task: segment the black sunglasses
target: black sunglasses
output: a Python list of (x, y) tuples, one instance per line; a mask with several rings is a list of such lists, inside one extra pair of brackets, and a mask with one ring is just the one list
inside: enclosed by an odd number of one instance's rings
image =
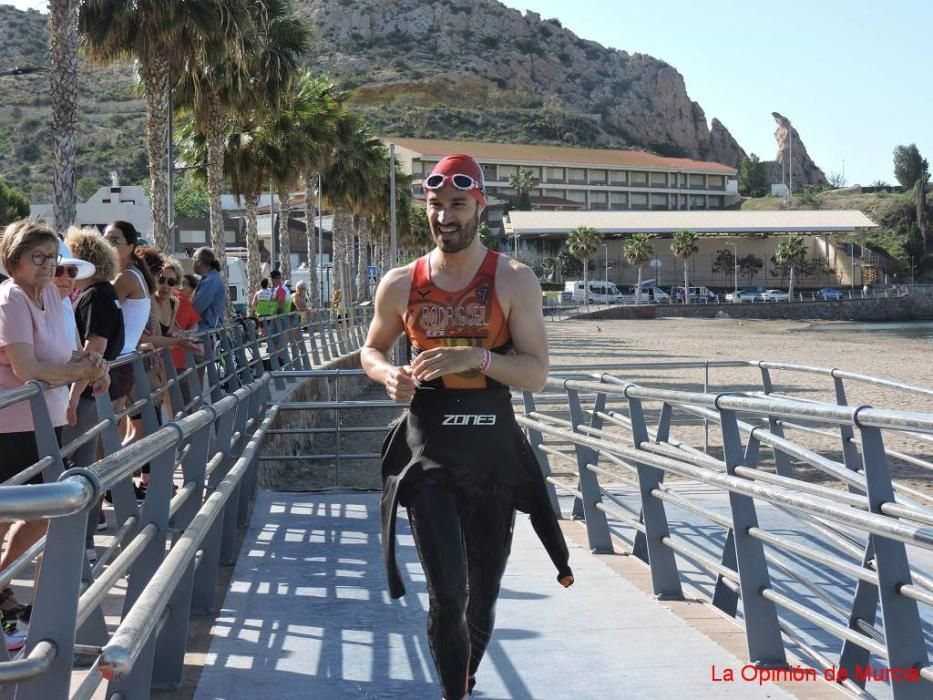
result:
[(158, 283), (166, 285), (170, 287), (173, 287), (177, 285), (178, 281), (176, 278), (167, 278), (164, 276), (158, 276)]
[(55, 277), (61, 277), (67, 274), (68, 278), (74, 279), (77, 277), (78, 271), (77, 267), (73, 266), (57, 266), (55, 270)]

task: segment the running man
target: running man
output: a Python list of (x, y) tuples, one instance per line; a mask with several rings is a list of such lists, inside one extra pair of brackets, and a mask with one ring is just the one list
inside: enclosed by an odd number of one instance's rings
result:
[[(480, 215), (486, 204), (482, 169), (472, 157), (453, 154), (442, 160), (424, 180), (429, 224), (437, 248), (411, 264), (389, 271), (376, 291), (375, 316), (360, 358), (368, 376), (384, 385), (390, 398), (411, 405), (387, 438), (383, 450), (382, 530), (384, 555), (392, 598), (405, 594), (394, 556), (396, 504), (406, 506), (427, 582), (430, 605), (426, 632), (446, 700), (461, 700), (474, 688), (476, 671), (493, 631), (495, 605), (510, 550), (516, 509), (530, 513), (532, 524), (558, 570), (558, 579), (565, 588), (573, 583), (566, 544), (548, 500), (545, 484), (533, 452), (515, 420), (508, 386), (540, 391), (548, 375), (548, 355), (540, 285), (530, 268), (484, 247), (477, 235)], [(396, 367), (386, 356), (403, 332), (411, 344), (412, 363)]]

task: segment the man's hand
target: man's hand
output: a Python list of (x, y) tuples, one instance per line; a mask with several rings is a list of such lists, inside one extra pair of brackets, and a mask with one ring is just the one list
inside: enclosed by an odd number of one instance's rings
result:
[(443, 347), (431, 349), (420, 353), (412, 364), (412, 371), (415, 378), (420, 382), (427, 382), (444, 375), (455, 374), (479, 368), (483, 355), (481, 347), (459, 346), (457, 347)]
[(97, 396), (108, 392), (111, 381), (109, 373), (105, 373), (99, 378), (91, 384), (92, 392), (94, 396)]
[(413, 396), (416, 385), (415, 380), (413, 379), (411, 367), (407, 366), (395, 366), (390, 369), (385, 384), (388, 396), (392, 400), (405, 403), (410, 402)]

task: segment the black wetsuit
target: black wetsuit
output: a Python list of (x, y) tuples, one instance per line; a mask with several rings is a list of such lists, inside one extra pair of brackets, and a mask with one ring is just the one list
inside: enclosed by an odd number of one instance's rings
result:
[[(429, 598), (428, 641), (447, 700), (459, 700), (475, 684), (475, 675), (494, 628), (495, 604), (510, 551), (516, 509), (530, 514), (533, 526), (558, 570), (558, 578), (571, 575), (566, 544), (549, 501), (545, 483), (531, 448), (515, 419), (508, 388), (474, 373), (449, 383), (461, 385), (479, 380), (481, 388), (450, 388), (440, 379), (417, 389), (409, 410), (391, 430), (383, 446), (383, 480), (382, 519), (384, 555), (392, 598), (399, 598), (405, 591), (395, 560), (395, 525), (397, 504), (405, 505), (426, 579)], [(430, 287), (429, 275), (425, 275), (426, 258), (417, 264), (411, 291), (422, 304), (433, 295), (450, 299), (451, 294)], [(487, 260), (469, 287), (458, 294), (462, 303), (476, 300), (476, 285), (484, 283), (482, 272), (496, 269), (494, 258)], [(461, 318), (491, 317), (485, 306), (498, 303), (489, 288), (481, 296), (484, 309), (460, 313)], [(405, 326), (416, 353), (426, 343), (410, 314)], [(496, 337), (470, 335), (472, 341), (502, 352), (506, 347), (493, 345)], [(445, 315), (434, 313), (423, 317), (440, 318)], [(457, 318), (456, 310), (445, 317)]]

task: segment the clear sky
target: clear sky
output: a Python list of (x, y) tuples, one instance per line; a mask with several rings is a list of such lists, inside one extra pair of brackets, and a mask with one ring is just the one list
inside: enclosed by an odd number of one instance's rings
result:
[[(772, 3), (759, 0), (665, 0), (661, 3), (623, 0), (506, 0), (506, 6), (540, 13), (543, 19), (555, 17), (578, 35), (624, 51), (646, 53), (672, 64), (684, 76), (689, 96), (704, 108), (708, 121), (717, 116), (746, 150), (769, 160), (775, 155), (773, 110), (790, 118), (814, 160), (827, 173), (845, 171), (847, 182), (866, 184), (881, 179), (893, 184), (892, 149), (899, 144), (916, 143), (927, 159), (933, 159), (933, 98), (930, 29), (933, 25), (933, 3), (926, 0), (793, 0)], [(46, 10), (46, 0), (11, 0), (17, 7)]]

